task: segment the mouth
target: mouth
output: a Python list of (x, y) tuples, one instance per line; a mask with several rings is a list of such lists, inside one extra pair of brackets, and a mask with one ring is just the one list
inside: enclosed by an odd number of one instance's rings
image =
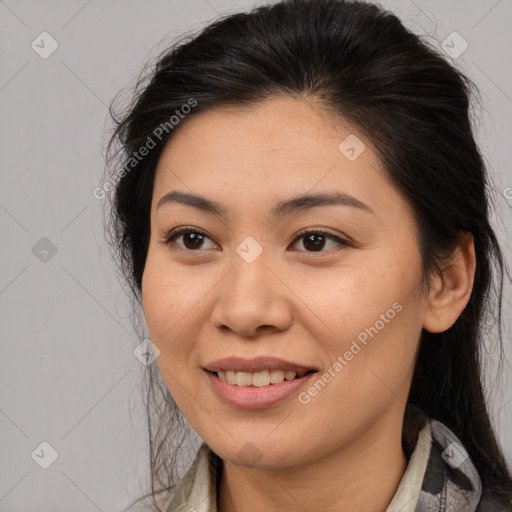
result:
[(251, 410), (277, 406), (303, 389), (318, 371), (313, 369), (297, 373), (290, 370), (264, 370), (253, 373), (227, 370), (210, 371), (203, 368), (204, 372), (211, 387), (216, 394), (224, 403), (235, 408)]
[(256, 387), (258, 388), (280, 384), (286, 381), (298, 380), (312, 373), (317, 373), (317, 370), (312, 369), (307, 371), (296, 372), (294, 371), (274, 369), (275, 370), (264, 370), (256, 372), (234, 371), (208, 371), (227, 384), (243, 387)]

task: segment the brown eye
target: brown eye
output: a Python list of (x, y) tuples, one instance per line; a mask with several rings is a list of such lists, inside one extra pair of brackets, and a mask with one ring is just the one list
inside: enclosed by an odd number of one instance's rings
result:
[(339, 245), (347, 247), (351, 246), (347, 241), (335, 235), (319, 230), (307, 230), (299, 233), (295, 239), (294, 244), (303, 238), (303, 245), (306, 249), (306, 252), (327, 252), (323, 250), (326, 244), (326, 240), (330, 240), (336, 242), (339, 247)]
[(167, 238), (166, 237), (165, 243), (170, 246), (176, 244), (176, 240), (179, 238), (183, 238), (183, 244), (184, 248), (180, 247), (178, 248), (183, 250), (194, 251), (202, 248), (205, 240), (210, 238), (206, 234), (198, 230), (185, 227), (186, 228), (180, 228), (171, 232)]

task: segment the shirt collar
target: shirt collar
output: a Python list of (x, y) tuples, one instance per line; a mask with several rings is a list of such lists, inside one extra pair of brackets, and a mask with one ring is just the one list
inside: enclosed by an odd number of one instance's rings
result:
[(482, 484), (477, 470), (462, 443), (452, 431), (438, 420), (430, 419), (432, 438), (431, 449), (427, 467), (419, 495), (415, 512), (429, 511), (433, 510), (443, 512), (463, 510), (469, 512), (476, 512), (482, 496)]

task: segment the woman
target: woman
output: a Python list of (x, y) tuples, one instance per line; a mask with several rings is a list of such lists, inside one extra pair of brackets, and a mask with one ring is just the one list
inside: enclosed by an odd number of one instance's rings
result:
[[(483, 391), (478, 352), (493, 285), (503, 290), (503, 258), (489, 219), (486, 170), (472, 133), (469, 104), (472, 82), (400, 22), (396, 16), (375, 5), (337, 0), (289, 0), (219, 19), (197, 35), (162, 53), (147, 83), (140, 82), (132, 105), (117, 123), (108, 147), (112, 173), (101, 190), (113, 190), (111, 223), (113, 244), (137, 305), (141, 305), (158, 362), (149, 366), (148, 415), (150, 432), (153, 505), (162, 494), (168, 511), (354, 510), (367, 511), (468, 511), (511, 510), (512, 480), (491, 423)], [(178, 482), (179, 450), (188, 431), (183, 418), (203, 441), (186, 475)], [(156, 433), (149, 405), (158, 392), (162, 393)], [(493, 264), (499, 279), (493, 283)]]

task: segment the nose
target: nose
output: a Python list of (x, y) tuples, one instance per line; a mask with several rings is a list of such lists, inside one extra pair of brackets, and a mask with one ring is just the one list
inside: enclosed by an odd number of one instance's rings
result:
[(237, 254), (233, 259), (233, 265), (223, 279), (215, 289), (217, 295), (211, 317), (213, 325), (220, 330), (230, 330), (241, 336), (253, 338), (264, 333), (269, 333), (288, 330), (293, 319), (291, 298), (293, 294), (287, 286), (285, 276), (279, 275), (278, 266), (263, 252), (255, 260), (250, 263)]

